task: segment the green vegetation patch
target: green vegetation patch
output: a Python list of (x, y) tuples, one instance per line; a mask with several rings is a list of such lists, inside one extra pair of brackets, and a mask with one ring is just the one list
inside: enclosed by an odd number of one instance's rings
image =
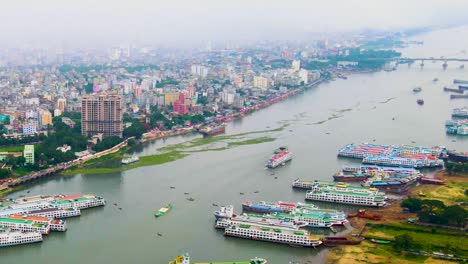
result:
[(9, 146), (5, 147), (0, 147), (0, 152), (23, 152), (24, 148), (24, 146)]
[(468, 237), (460, 232), (447, 230), (439, 228), (426, 227), (407, 225), (409, 224), (395, 224), (387, 225), (377, 224), (377, 225), (368, 225), (368, 232), (366, 232), (366, 236), (378, 238), (372, 234), (384, 234), (396, 237), (407, 235), (412, 238), (412, 249), (422, 250), (430, 252), (437, 251), (447, 252), (448, 251), (455, 252), (459, 255), (468, 256)]
[(60, 174), (64, 175), (85, 174), (103, 174), (110, 173), (119, 172), (145, 166), (157, 165), (165, 163), (170, 162), (186, 157), (188, 154), (183, 153), (175, 151), (154, 155), (140, 157), (139, 161), (130, 165), (123, 166), (111, 168), (78, 168), (65, 171)]

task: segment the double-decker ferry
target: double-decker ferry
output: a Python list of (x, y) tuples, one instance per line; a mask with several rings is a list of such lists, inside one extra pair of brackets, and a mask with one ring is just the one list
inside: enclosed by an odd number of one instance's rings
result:
[(274, 151), (274, 155), (269, 159), (266, 165), (266, 167), (271, 168), (275, 168), (279, 166), (280, 165), (284, 165), (284, 164), (292, 159), (292, 152), (291, 152), (285, 147), (281, 147)]
[(356, 186), (351, 186), (345, 183), (337, 182), (329, 182), (314, 180), (313, 181), (297, 179), (293, 181), (293, 188), (298, 188), (310, 190), (317, 189), (323, 189), (337, 191), (351, 191), (357, 193), (364, 193), (377, 194), (385, 197), (385, 193), (380, 192), (377, 188), (368, 188)]
[(203, 263), (197, 262), (190, 262), (190, 258), (188, 254), (187, 253), (179, 257), (178, 255), (175, 259), (175, 260), (169, 262), (169, 264), (218, 264), (230, 264), (228, 263), (237, 264), (267, 264), (267, 260), (260, 258), (256, 257), (247, 261), (224, 262), (201, 262)]
[(350, 189), (346, 190), (341, 190), (322, 188), (314, 188), (306, 193), (306, 199), (309, 200), (328, 202), (336, 203), (349, 204), (359, 205), (364, 206), (373, 206), (380, 207), (386, 204), (385, 200), (386, 198), (385, 196), (375, 192), (360, 192), (354, 191)]
[(50, 208), (38, 209), (14, 209), (0, 210), (0, 217), (6, 216), (14, 214), (24, 215), (39, 216), (50, 218), (65, 218), (79, 216), (81, 215), (81, 210), (76, 208), (70, 208), (62, 209), (54, 207), (48, 207)]
[(273, 227), (278, 227), (294, 229), (298, 229), (304, 227), (308, 225), (308, 223), (304, 221), (301, 221), (289, 218), (279, 218), (271, 217), (268, 215), (260, 216), (262, 215), (254, 215), (243, 214), (239, 215), (235, 215), (229, 219), (226, 218), (217, 220), (215, 226), (216, 228), (220, 228), (224, 229), (232, 225), (238, 225), (243, 223), (247, 223), (265, 225)]
[(242, 206), (243, 210), (248, 211), (260, 213), (276, 213), (274, 212), (282, 213), (286, 213), (295, 211), (296, 209), (305, 208), (311, 209), (318, 208), (315, 206), (310, 204), (292, 203), (285, 202), (279, 201), (275, 203), (268, 202), (262, 201), (257, 204), (255, 204), (250, 201), (246, 201), (242, 203)]
[(286, 244), (291, 246), (314, 247), (321, 245), (322, 241), (318, 238), (309, 234), (306, 230), (300, 230), (285, 228), (274, 227), (266, 225), (247, 223), (238, 222), (228, 227), (225, 228), (225, 236), (232, 236), (241, 238)]
[(4, 226), (8, 227), (13, 230), (18, 230), (24, 232), (37, 232), (43, 234), (49, 234), (51, 229), (49, 224), (44, 224), (33, 220), (19, 219), (12, 218), (6, 217), (1, 217), (0, 220), (0, 226)]
[(440, 167), (444, 165), (443, 160), (439, 159), (434, 156), (425, 154), (407, 154), (400, 156), (376, 156), (370, 155), (365, 157), (362, 162), (367, 164), (371, 164), (389, 166), (406, 167), (415, 168), (436, 167)]
[(49, 225), (51, 231), (63, 231), (63, 232), (67, 230), (67, 222), (63, 220), (49, 218), (40, 216), (24, 215), (11, 215), (7, 217), (11, 219), (30, 220), (40, 224)]
[(78, 195), (62, 196), (58, 199), (55, 200), (51, 202), (50, 203), (51, 206), (63, 209), (69, 208), (73, 208), (84, 209), (93, 207), (104, 206), (107, 202), (101, 197), (90, 194), (86, 195)]
[(298, 223), (306, 223), (307, 226), (312, 227), (319, 227), (317, 228), (326, 227), (330, 227), (334, 225), (342, 225), (347, 222), (346, 217), (344, 214), (341, 216), (328, 214), (309, 212), (304, 213), (291, 213), (287, 214), (283, 213), (278, 213), (266, 214), (262, 216), (262, 218), (269, 219), (275, 219), (280, 220), (286, 222), (292, 221)]
[(4, 226), (0, 226), (0, 247), (12, 246), (17, 245), (26, 244), (30, 243), (41, 242), (43, 241), (42, 234), (38, 232), (30, 232), (14, 231), (12, 230), (8, 227)]

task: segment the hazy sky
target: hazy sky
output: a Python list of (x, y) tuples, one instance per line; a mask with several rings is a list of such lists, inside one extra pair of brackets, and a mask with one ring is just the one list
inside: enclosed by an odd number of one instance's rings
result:
[(0, 0), (0, 45), (10, 44), (55, 45), (92, 46), (117, 45), (121, 43), (176, 43), (187, 44), (210, 40), (278, 39), (292, 38), (312, 32), (323, 32), (369, 28), (395, 28), (430, 25), (440, 25), (464, 20), (468, 13), (468, 0), (310, 0), (304, 1), (292, 0), (134, 0)]

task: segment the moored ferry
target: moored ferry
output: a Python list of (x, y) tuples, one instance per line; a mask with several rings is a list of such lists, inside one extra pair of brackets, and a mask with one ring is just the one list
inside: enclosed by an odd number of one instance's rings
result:
[(4, 226), (0, 226), (0, 247), (12, 246), (17, 245), (26, 244), (30, 243), (41, 242), (43, 241), (42, 234), (38, 232), (30, 232), (14, 231), (12, 230), (8, 227)]
[(265, 225), (273, 227), (287, 228), (292, 229), (298, 229), (306, 226), (309, 224), (306, 222), (288, 218), (281, 218), (271, 217), (268, 215), (254, 215), (242, 214), (240, 215), (236, 215), (229, 219), (226, 218), (217, 220), (215, 226), (216, 228), (220, 228), (224, 229), (232, 225), (239, 225), (245, 223)]
[(39, 223), (33, 220), (17, 219), (6, 217), (1, 217), (0, 220), (0, 226), (4, 226), (8, 227), (13, 230), (16, 230), (24, 232), (37, 232), (43, 234), (49, 234), (51, 229), (50, 230), (50, 225), (46, 224)]
[(419, 154), (431, 155), (435, 157), (439, 157), (444, 155), (446, 151), (445, 147), (441, 146), (428, 147), (408, 145), (403, 144), (401, 145), (386, 145), (366, 143), (355, 145), (357, 144), (349, 144), (342, 148), (338, 152), (338, 156), (345, 157), (363, 159), (368, 156), (376, 156), (397, 157), (406, 154), (418, 155)]
[(305, 222), (307, 226), (312, 227), (330, 227), (334, 225), (342, 225), (347, 223), (346, 217), (344, 214), (340, 216), (336, 215), (318, 213), (308, 212), (306, 213), (289, 213), (291, 214), (280, 213), (266, 214), (261, 217), (268, 219), (277, 219), (286, 222), (290, 221), (298, 223), (298, 222), (302, 223)]
[[(235, 264), (267, 264), (267, 260), (266, 260), (262, 258), (254, 257), (256, 258), (250, 259), (249, 261), (245, 261), (225, 262), (211, 262), (210, 260), (209, 264), (226, 264), (230, 263)], [(208, 262), (198, 263), (200, 262), (191, 262), (188, 254), (185, 254), (181, 256), (177, 256), (174, 261), (169, 262), (169, 264), (208, 264)]]
[(284, 164), (292, 159), (292, 152), (291, 152), (285, 147), (281, 147), (274, 151), (274, 155), (269, 159), (266, 165), (266, 167), (271, 168), (275, 168), (281, 165), (285, 165)]
[(358, 193), (366, 193), (384, 196), (385, 198), (385, 193), (381, 192), (375, 188), (369, 188), (356, 186), (352, 186), (348, 184), (339, 182), (327, 182), (315, 180), (311, 181), (296, 179), (293, 183), (293, 188), (299, 188), (311, 190), (316, 189), (323, 189), (337, 191), (346, 191)]
[(273, 227), (265, 225), (254, 224), (248, 223), (239, 223), (225, 228), (225, 235), (248, 239), (264, 241), (278, 243), (286, 244), (291, 246), (314, 247), (321, 245), (322, 241), (318, 238), (309, 234), (306, 230), (298, 230), (285, 228)]
[(395, 157), (385, 156), (381, 156), (375, 155), (377, 156), (370, 155), (365, 157), (362, 162), (367, 164), (371, 164), (389, 166), (406, 167), (415, 168), (436, 167), (440, 167), (444, 165), (443, 160), (439, 159), (434, 156), (425, 154), (409, 154)]
[(423, 175), (418, 173), (414, 173), (412, 174), (404, 175), (398, 178), (398, 175), (394, 175), (390, 174), (384, 177), (378, 176), (367, 180), (361, 183), (362, 186), (367, 187), (372, 187), (380, 189), (388, 192), (401, 194), (406, 192), (412, 184), (416, 183), (419, 178)]
[(45, 217), (28, 215), (11, 215), (7, 218), (13, 219), (26, 220), (30, 220), (40, 224), (46, 225), (50, 226), (50, 230), (53, 231), (66, 231), (67, 229), (67, 225), (66, 221), (57, 219), (53, 219)]
[(50, 218), (65, 218), (79, 216), (81, 215), (81, 210), (76, 208), (70, 208), (62, 209), (54, 207), (48, 207), (50, 208), (38, 209), (14, 209), (0, 210), (0, 217), (15, 214), (25, 215), (40, 216)]
[(337, 190), (322, 188), (314, 188), (306, 193), (306, 199), (309, 200), (328, 202), (336, 203), (349, 204), (364, 206), (371, 206), (380, 207), (385, 205), (387, 203), (385, 201), (386, 197), (377, 193), (373, 192), (358, 192), (350, 190)]
[(257, 204), (255, 204), (250, 201), (246, 201), (242, 203), (242, 206), (243, 210), (248, 211), (260, 213), (274, 213), (276, 212), (281, 213), (285, 213), (292, 212), (297, 209), (306, 207), (309, 208), (317, 208), (316, 206), (309, 204), (294, 203), (290, 203), (279, 201), (275, 203), (273, 203), (262, 201)]
[(107, 202), (101, 197), (90, 194), (86, 195), (78, 195), (62, 196), (58, 199), (50, 203), (51, 206), (63, 209), (69, 208), (73, 208), (84, 209), (93, 207), (104, 206)]

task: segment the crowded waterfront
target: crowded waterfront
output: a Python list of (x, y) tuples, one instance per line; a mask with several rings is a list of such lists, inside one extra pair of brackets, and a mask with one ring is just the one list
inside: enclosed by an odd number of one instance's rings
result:
[[(322, 84), (298, 96), (291, 97), (268, 108), (227, 124), (226, 133), (231, 134), (279, 127), (283, 124), (289, 124), (283, 130), (269, 133), (277, 140), (256, 145), (247, 145), (223, 151), (211, 151), (196, 153), (183, 159), (157, 166), (143, 167), (123, 172), (100, 175), (77, 175), (40, 180), (9, 196), (15, 199), (22, 195), (38, 195), (46, 193), (98, 193), (111, 203), (118, 203), (120, 210), (114, 206), (108, 206), (82, 214), (78, 221), (70, 219), (66, 236), (49, 236), (46, 243), (2, 249), (2, 260), (13, 263), (24, 259), (41, 264), (40, 255), (61, 252), (72, 260), (68, 263), (104, 262), (112, 255), (117, 263), (127, 263), (136, 260), (143, 263), (163, 263), (188, 250), (195, 259), (235, 260), (253, 256), (263, 256), (271, 263), (305, 262), (309, 260), (322, 262), (326, 253), (317, 242), (319, 238), (302, 238), (304, 234), (324, 232), (321, 236), (332, 236), (333, 232), (327, 228), (308, 229), (301, 235), (284, 231), (291, 238), (304, 245), (316, 245), (318, 250), (290, 247), (276, 243), (269, 243), (236, 238), (248, 233), (262, 234), (265, 239), (275, 232), (273, 227), (266, 231), (256, 223), (226, 232), (214, 228), (213, 211), (219, 209), (212, 204), (223, 205), (233, 204), (239, 208), (247, 199), (256, 203), (262, 201), (278, 201), (305, 202), (306, 191), (291, 188), (292, 182), (297, 178), (327, 182), (332, 181), (335, 172), (347, 166), (361, 167), (361, 160), (337, 158), (337, 151), (353, 142), (374, 142), (388, 146), (393, 145), (444, 146), (448, 149), (463, 150), (467, 139), (447, 137), (443, 124), (454, 108), (463, 106), (463, 101), (448, 101), (439, 85), (432, 82), (434, 71), (438, 73), (439, 83), (450, 82), (455, 78), (462, 79), (459, 68), (449, 68), (443, 72), (439, 66), (428, 64), (423, 71), (416, 67), (401, 66), (396, 71), (351, 75), (346, 79)], [(273, 170), (264, 168), (266, 161), (271, 158), (273, 149), (285, 144), (294, 154), (293, 160)], [(353, 213), (362, 206), (310, 201), (319, 208)], [(187, 136), (169, 138), (164, 142), (149, 142), (141, 152), (156, 153), (160, 147), (186, 141)], [(419, 107), (414, 103), (416, 98), (408, 89), (423, 82), (425, 106)], [(168, 203), (174, 204), (174, 209), (162, 218), (154, 219), (154, 211)], [(131, 232), (119, 232), (129, 226), (133, 227)], [(433, 168), (423, 174), (432, 176)], [(128, 241), (140, 241), (129, 245)]]

